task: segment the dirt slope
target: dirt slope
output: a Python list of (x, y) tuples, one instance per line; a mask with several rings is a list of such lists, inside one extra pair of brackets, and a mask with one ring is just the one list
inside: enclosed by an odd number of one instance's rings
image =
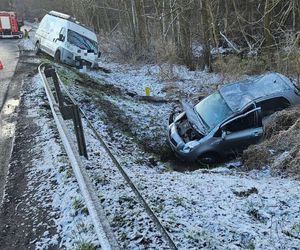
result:
[(300, 109), (300, 105), (292, 108), (278, 112), (272, 115), (268, 124), (265, 129), (265, 140), (259, 144), (251, 146), (244, 152), (243, 157), (244, 163), (246, 168), (251, 169), (256, 168), (260, 169), (266, 166), (270, 166), (271, 170), (274, 175), (288, 175), (300, 179)]

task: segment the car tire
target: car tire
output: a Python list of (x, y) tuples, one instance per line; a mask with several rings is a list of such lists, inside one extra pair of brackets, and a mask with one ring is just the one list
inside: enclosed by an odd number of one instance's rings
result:
[(37, 41), (35, 45), (35, 46), (34, 50), (36, 55), (39, 55), (41, 52), (40, 45), (41, 44)]
[(55, 53), (54, 57), (54, 61), (58, 63), (62, 62), (61, 61), (61, 53), (58, 49)]
[(220, 160), (220, 158), (218, 154), (213, 152), (208, 152), (206, 153), (205, 153), (201, 155), (197, 158), (197, 162), (203, 165), (207, 165), (214, 164), (218, 163)]

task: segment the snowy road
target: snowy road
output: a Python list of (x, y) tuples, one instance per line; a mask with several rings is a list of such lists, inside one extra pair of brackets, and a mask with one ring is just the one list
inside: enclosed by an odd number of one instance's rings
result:
[(19, 40), (2, 40), (4, 39), (0, 40), (0, 60), (2, 63), (4, 67), (0, 72), (0, 106), (2, 111), (2, 107), (5, 100), (6, 93), (8, 89), (9, 83), (15, 71), (17, 63), (18, 63), (19, 52), (18, 45)]

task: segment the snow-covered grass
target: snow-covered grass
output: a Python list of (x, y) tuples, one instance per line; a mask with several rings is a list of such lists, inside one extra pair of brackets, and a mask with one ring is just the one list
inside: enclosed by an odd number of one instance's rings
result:
[[(40, 154), (38, 158), (34, 159), (28, 175), (28, 192), (33, 193), (36, 200), (42, 201), (42, 206), (49, 211), (49, 217), (55, 225), (58, 234), (53, 236), (47, 230), (41, 239), (36, 239), (35, 244), (37, 249), (48, 249), (53, 245), (57, 246), (61, 249), (76, 249), (82, 244), (90, 244), (95, 247), (99, 245), (93, 227), (91, 220), (87, 214), (83, 199), (78, 190), (79, 188), (61, 144), (57, 139), (58, 135), (53, 123), (52, 117), (49, 114), (50, 110), (41, 108), (45, 103), (45, 93), (39, 76), (38, 75), (33, 78), (32, 82), (28, 84), (29, 88), (24, 94), (24, 101), (28, 111), (28, 115), (32, 120), (40, 129), (35, 138), (35, 146), (32, 150), (32, 155)], [(45, 225), (49, 222), (45, 221)]]
[[(184, 96), (195, 95), (200, 92), (209, 92), (216, 87), (221, 81), (220, 76), (216, 74), (209, 74), (201, 70), (191, 71), (185, 66), (165, 64), (159, 65), (140, 65), (122, 64), (108, 61), (105, 57), (101, 61), (101, 66), (110, 69), (113, 73), (104, 73), (100, 71), (93, 71), (87, 72), (87, 74), (98, 79), (105, 79), (108, 83), (125, 88), (142, 96), (145, 95), (145, 88), (150, 86), (152, 96), (164, 96), (172, 94), (180, 97)], [(176, 89), (175, 92), (169, 91), (166, 89)]]
[[(233, 170), (227, 165), (211, 170), (203, 169), (191, 172), (176, 172), (171, 170), (173, 162), (164, 163), (157, 160), (153, 164), (151, 152), (145, 151), (141, 144), (149, 139), (157, 144), (158, 151), (162, 149), (167, 122), (166, 120), (172, 107), (170, 103), (155, 104), (144, 102), (107, 91), (102, 91), (74, 83), (71, 70), (63, 69), (67, 72), (64, 80), (70, 75), (69, 89), (84, 109), (97, 129), (165, 226), (180, 249), (298, 249), (300, 244), (300, 222), (299, 218), (300, 192), (299, 182), (293, 180), (270, 176), (268, 169), (246, 173), (238, 171), (238, 163)], [(125, 249), (162, 249), (166, 246), (153, 224), (134, 196), (101, 146), (84, 123), (90, 161), (85, 162), (89, 174), (99, 192), (98, 195), (119, 241)], [(93, 71), (87, 74), (99, 80), (98, 85), (102, 82), (143, 95), (146, 86), (151, 86), (153, 96), (170, 97), (191, 95), (210, 92), (226, 80), (223, 76), (200, 71), (190, 72), (184, 66), (168, 65), (126, 65), (103, 60), (103, 66), (112, 70), (110, 74)], [(73, 180), (69, 170), (59, 172), (52, 167), (62, 165), (52, 155), (57, 155), (61, 149), (57, 146), (48, 146), (43, 141), (48, 140), (49, 130), (48, 123), (42, 115), (34, 115), (36, 111), (32, 105), (33, 116), (37, 123), (43, 126), (44, 136), (37, 138), (37, 146), (45, 147), (45, 153), (36, 164), (41, 170), (48, 169), (51, 177), (59, 182), (56, 192), (52, 192), (55, 203), (51, 204), (59, 214), (59, 219), (55, 220), (64, 245), (68, 249), (72, 249), (75, 243), (74, 234), (68, 234), (78, 228), (77, 220), (89, 223), (88, 218), (81, 213), (77, 214), (78, 220), (70, 219), (74, 209), (82, 206), (80, 195), (74, 192), (76, 182), (66, 180)], [(37, 90), (32, 92), (31, 101), (38, 96), (41, 90), (36, 77), (35, 80)], [(92, 231), (86, 229), (83, 239), (94, 242)], [(46, 235), (40, 244), (45, 247), (51, 240)], [(51, 159), (55, 162), (44, 165)], [(118, 114), (121, 119), (115, 119)], [(165, 91), (171, 86), (172, 90)]]
[[(170, 232), (178, 246), (183, 249), (196, 249), (200, 246), (205, 247), (209, 246), (216, 249), (236, 249), (240, 247), (247, 249), (270, 249), (279, 248), (284, 245), (289, 248), (296, 247), (300, 242), (286, 235), (286, 232), (292, 232), (299, 222), (298, 218), (300, 191), (299, 183), (295, 181), (271, 177), (267, 174), (254, 173), (244, 174), (226, 169), (224, 174), (214, 170), (199, 171), (180, 173), (167, 171), (165, 166), (152, 167), (146, 164), (148, 156), (137, 148), (129, 156), (127, 151), (121, 148), (131, 143), (121, 144), (118, 139), (118, 147), (113, 141), (109, 142), (118, 158), (152, 206)], [(115, 197), (113, 185), (107, 181), (106, 185), (108, 197)], [(246, 192), (254, 187), (258, 192), (239, 198), (238, 193)], [(110, 178), (103, 166), (98, 174), (101, 179)], [(117, 209), (115, 203), (105, 203), (105, 208), (109, 210)], [(99, 145), (95, 148), (88, 146), (92, 152), (99, 150)], [(148, 231), (147, 225), (143, 224), (143, 230)], [(127, 213), (135, 213), (132, 207)], [(99, 128), (103, 136), (105, 129)], [(115, 137), (123, 136), (114, 132)], [(94, 164), (102, 167), (106, 160), (101, 164)], [(144, 248), (138, 244), (139, 249)], [(106, 135), (108, 140), (111, 135)], [(111, 167), (107, 166), (111, 172)], [(138, 157), (142, 158), (137, 161)]]
[[(150, 133), (154, 141), (155, 136), (162, 137), (167, 132), (165, 119), (170, 111), (169, 104), (161, 104), (160, 108), (154, 108), (152, 103), (145, 102), (141, 104), (136, 100), (102, 92), (98, 93), (82, 85), (68, 85), (68, 88), (84, 108), (99, 132), (103, 136), (118, 159), (151, 205), (153, 209), (166, 227), (180, 249), (197, 249), (201, 248), (226, 249), (285, 249), (297, 248), (300, 243), (299, 236), (299, 221), (300, 189), (299, 182), (289, 179), (282, 179), (278, 177), (272, 177), (267, 170), (245, 173), (237, 171), (241, 163), (222, 166), (212, 170), (205, 169), (192, 172), (178, 172), (170, 171), (173, 162), (164, 163), (157, 161), (154, 167), (149, 161), (151, 153), (145, 152), (132, 134), (133, 130), (147, 141)], [(141, 216), (138, 206), (127, 205), (128, 200), (134, 200), (128, 189), (123, 193), (115, 182), (120, 181), (114, 166), (110, 164), (100, 145), (89, 134), (87, 138), (89, 151), (93, 155), (90, 159), (89, 165), (93, 166), (89, 171), (91, 176), (99, 186), (99, 190), (106, 190), (103, 203), (106, 210), (115, 211), (113, 216), (108, 212), (110, 220), (119, 222), (115, 225), (119, 239), (123, 240), (124, 248), (133, 249), (142, 249), (146, 247), (140, 242), (140, 238), (149, 243), (149, 248), (154, 248), (157, 243), (149, 240), (157, 239), (157, 235), (151, 232), (153, 225), (149, 224), (147, 217)], [(112, 105), (117, 105), (126, 116), (126, 122), (135, 127), (130, 129), (131, 134), (124, 133), (123, 129), (117, 124), (108, 122), (114, 115), (106, 105), (106, 113), (98, 102), (99, 94)], [(127, 81), (124, 87), (120, 81), (117, 86), (127, 88), (129, 84), (133, 91), (138, 92), (135, 78), (130, 82), (131, 71), (127, 69)], [(113, 77), (98, 73), (100, 78), (107, 83)], [(126, 207), (121, 217), (115, 215), (120, 213), (120, 206)], [(153, 130), (151, 126), (155, 117), (157, 128)], [(132, 217), (140, 218), (140, 228)], [(161, 144), (157, 142), (157, 148), (161, 149)], [(232, 165), (237, 165), (234, 169), (230, 169)], [(212, 78), (219, 76), (212, 74)], [(107, 113), (112, 116), (106, 118)], [(127, 187), (122, 185), (121, 190)], [(191, 77), (191, 81), (197, 81)], [(160, 244), (156, 248), (162, 248)], [(205, 73), (209, 79), (209, 74)]]

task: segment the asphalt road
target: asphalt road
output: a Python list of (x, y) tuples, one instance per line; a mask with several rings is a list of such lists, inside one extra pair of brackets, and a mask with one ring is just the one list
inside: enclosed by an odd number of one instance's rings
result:
[(0, 39), (0, 60), (2, 63), (4, 67), (4, 69), (0, 70), (0, 110), (1, 112), (7, 93), (9, 84), (14, 73), (18, 62), (19, 53), (18, 44), (19, 40), (7, 39)]
[(4, 67), (3, 69), (0, 69), (0, 205), (2, 201), (3, 193), (7, 173), (9, 161), (11, 154), (15, 130), (15, 126), (17, 117), (17, 109), (19, 102), (19, 97), (20, 91), (22, 84), (22, 79), (18, 78), (15, 74), (19, 58), (19, 53), (18, 44), (19, 40), (0, 40), (0, 59)]

